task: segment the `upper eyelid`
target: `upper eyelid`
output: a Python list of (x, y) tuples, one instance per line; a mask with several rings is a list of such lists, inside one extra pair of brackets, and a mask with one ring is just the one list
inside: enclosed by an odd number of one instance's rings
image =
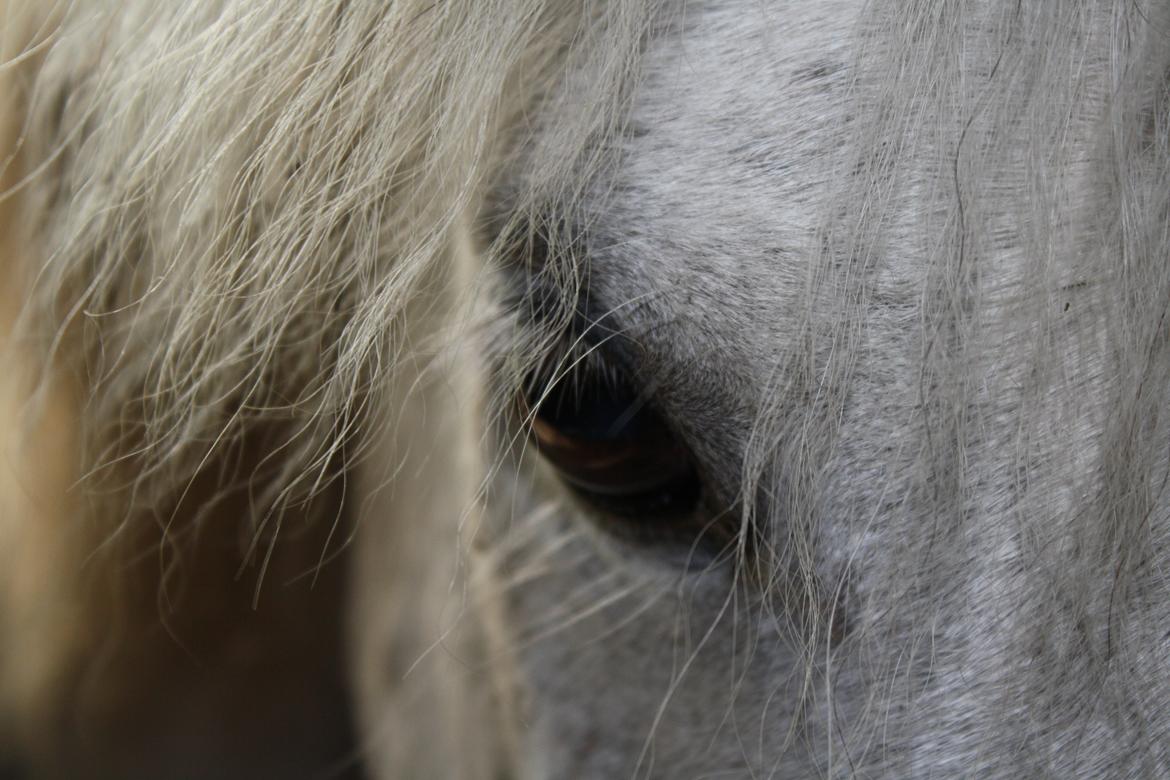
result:
[(556, 320), (567, 314), (563, 334), (569, 334), (573, 341), (572, 347), (603, 345), (612, 362), (631, 372), (639, 365), (644, 364), (645, 349), (630, 332), (627, 323), (618, 318), (623, 306), (613, 307), (598, 305), (597, 295), (583, 285), (575, 301), (567, 302), (563, 291), (552, 284), (544, 274), (533, 274), (522, 268), (512, 268), (505, 271), (509, 277), (523, 277), (518, 284), (508, 284), (508, 289), (517, 291), (508, 296), (506, 307), (519, 315), (516, 322), (519, 327), (558, 328)]

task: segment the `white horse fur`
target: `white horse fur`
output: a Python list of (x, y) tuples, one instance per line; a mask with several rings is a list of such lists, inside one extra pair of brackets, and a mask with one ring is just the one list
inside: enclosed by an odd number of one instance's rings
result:
[[(0, 194), (9, 347), (3, 401), (10, 412), (0, 535), (0, 736), (44, 776), (289, 776), (278, 758), (298, 748), (281, 727), (256, 731), (227, 686), (201, 710), (182, 704), (212, 684), (199, 649), (168, 666), (166, 696), (144, 669), (185, 641), (182, 627), (152, 645), (139, 628), (172, 624), (201, 597), (200, 570), (220, 558), (240, 626), (308, 578), (348, 577), (266, 634), (244, 681), (302, 643), (309, 661), (269, 690), (283, 717), (315, 734), (324, 710), (294, 689), (336, 659), (307, 638), (343, 630), (325, 616), (345, 614), (344, 669), (359, 737), (338, 771), (360, 763), (370, 777), (1146, 777), (1170, 774), (1170, 322), (1170, 9), (1144, 0), (663, 0), (659, 2), (536, 0), (119, 0), (0, 2)], [(740, 532), (729, 556), (688, 568), (659, 544), (616, 536), (522, 441), (510, 410), (584, 295), (638, 347), (637, 372), (700, 466), (705, 495), (736, 516)], [(252, 735), (247, 761), (204, 732), (209, 721)], [(521, 301), (535, 288), (548, 291), (553, 314), (533, 323)], [(118, 751), (84, 735), (121, 733)], [(285, 550), (304, 552), (276, 575)]]

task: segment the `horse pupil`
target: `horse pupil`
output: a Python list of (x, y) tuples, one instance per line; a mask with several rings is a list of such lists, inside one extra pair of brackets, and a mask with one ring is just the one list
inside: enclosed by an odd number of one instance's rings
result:
[(633, 519), (662, 521), (685, 516), (695, 508), (701, 491), (690, 454), (657, 413), (626, 381), (587, 375), (566, 378), (542, 396), (528, 401), (536, 410), (532, 420), (532, 436), (540, 452), (577, 493), (607, 514)]
[(558, 384), (539, 407), (539, 416), (565, 435), (591, 441), (599, 441), (634, 436), (643, 415), (640, 399), (625, 386), (592, 378), (575, 381), (571, 377)]

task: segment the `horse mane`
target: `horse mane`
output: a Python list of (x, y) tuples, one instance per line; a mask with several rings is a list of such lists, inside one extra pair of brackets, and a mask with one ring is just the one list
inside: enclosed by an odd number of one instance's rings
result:
[[(9, 0), (0, 5), (0, 97), (5, 125), (0, 147), (0, 217), (14, 227), (5, 273), (14, 302), (5, 344), (21, 379), (2, 399), (25, 424), (11, 434), (10, 458), (23, 464), (4, 500), (30, 492), (36, 470), (53, 476), (30, 505), (9, 503), (7, 572), (1, 582), (0, 623), (15, 640), (0, 655), (0, 732), (10, 731), (5, 708), (16, 698), (13, 731), (30, 744), (49, 738), (44, 754), (68, 754), (71, 717), (164, 692), (191, 676), (185, 644), (217, 648), (239, 635), (281, 657), (304, 655), (309, 669), (340, 652), (331, 645), (343, 573), (323, 567), (345, 543), (346, 477), (387, 424), (384, 395), (403, 365), (425, 363), (444, 333), (421, 331), (422, 314), (445, 305), (436, 292), (467, 229), (478, 233), (485, 185), (531, 128), (523, 126), (537, 102), (572, 101), (597, 119), (566, 125), (543, 159), (549, 181), (612, 120), (650, 9), (621, 3), (600, 10), (558, 0), (423, 2), (125, 2), (116, 10), (89, 0), (54, 4)], [(285, 584), (269, 626), (235, 615), (240, 577), (256, 603), (265, 576), (311, 584), (294, 607)], [(55, 591), (17, 587), (49, 567), (60, 573)], [(135, 656), (164, 656), (150, 676), (135, 681)], [(588, 69), (592, 77), (551, 97), (569, 69)], [(160, 640), (142, 630), (161, 621), (174, 640)], [(294, 652), (279, 644), (311, 625)], [(30, 465), (48, 451), (53, 467)], [(106, 735), (105, 754), (124, 734)]]
[[(0, 3), (0, 74), (18, 119), (0, 148), (1, 200), (19, 204), (24, 248), (15, 272), (25, 294), (15, 336), (41, 376), (40, 398), (63, 384), (77, 404), (77, 476), (86, 490), (77, 510), (102, 546), (129, 539), (123, 558), (159, 546), (164, 568), (180, 571), (183, 545), (229, 501), (240, 507), (241, 549), (260, 577), (286, 512), (331, 523), (331, 492), (376, 438), (387, 400), (380, 394), (403, 363), (427, 358), (451, 332), (412, 329), (463, 234), (491, 257), (504, 253), (547, 212), (573, 208), (591, 175), (614, 160), (601, 151), (620, 129), (648, 36), (672, 29), (655, 3), (550, 0), (125, 2), (117, 13), (95, 0), (78, 0), (46, 10), (33, 0)], [(755, 430), (744, 468), (748, 493), (782, 470), (788, 489), (770, 524), (782, 530), (768, 543), (805, 586), (776, 612), (811, 616), (798, 632), (809, 649), (810, 691), (826, 634), (822, 560), (824, 467), (840, 449), (839, 427), (872, 302), (866, 273), (892, 233), (910, 232), (930, 264), (922, 288), (921, 442), (902, 503), (905, 520), (886, 531), (898, 555), (873, 592), (893, 596), (887, 621), (868, 630), (904, 640), (925, 630), (922, 611), (896, 612), (976, 544), (962, 536), (977, 471), (960, 456), (978, 441), (980, 414), (994, 414), (974, 352), (1003, 335), (1009, 349), (1035, 358), (1021, 377), (1016, 438), (1020, 471), (1003, 513), (1038, 562), (1016, 584), (1034, 619), (1050, 623), (1054, 643), (1087, 615), (1108, 616), (1088, 633), (1098, 683), (1117, 677), (1119, 637), (1161, 629), (1170, 619), (1138, 620), (1169, 600), (1149, 561), (1165, 543), (1153, 522), (1167, 466), (1164, 404), (1170, 364), (1165, 318), (1170, 299), (1170, 117), (1168, 17), (1125, 0), (1090, 4), (915, 1), (871, 4), (857, 27), (850, 158), (822, 224), (820, 257), (810, 267), (806, 337), (785, 366)], [(1065, 488), (1052, 473), (1025, 464), (1055, 456), (1048, 404), (1074, 410), (1079, 376), (1105, 394), (1087, 456), (1098, 465), (1077, 514), (1051, 517)], [(514, 213), (485, 225), (489, 192), (531, 142)], [(817, 413), (795, 420), (782, 400), (794, 392), (821, 397)], [(1011, 310), (1018, 332), (997, 334), (979, 314), (988, 306)], [(554, 248), (550, 273), (570, 285), (581, 270)], [(933, 533), (906, 539), (910, 518), (934, 517)], [(1093, 312), (1069, 324), (1066, 306), (1072, 299)], [(540, 345), (515, 358), (517, 383)], [(1090, 583), (1116, 582), (1103, 606)], [(149, 543), (130, 529), (149, 526)]]

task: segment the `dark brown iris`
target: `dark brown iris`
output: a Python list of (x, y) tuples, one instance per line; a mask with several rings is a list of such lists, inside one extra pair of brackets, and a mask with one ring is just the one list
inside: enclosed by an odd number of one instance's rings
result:
[(684, 518), (693, 511), (700, 497), (700, 484), (689, 451), (647, 403), (621, 381), (572, 377), (561, 382), (541, 397), (529, 399), (523, 406), (537, 409), (531, 416), (532, 437), (543, 457), (560, 472), (561, 479), (595, 505), (613, 515), (647, 521)]

